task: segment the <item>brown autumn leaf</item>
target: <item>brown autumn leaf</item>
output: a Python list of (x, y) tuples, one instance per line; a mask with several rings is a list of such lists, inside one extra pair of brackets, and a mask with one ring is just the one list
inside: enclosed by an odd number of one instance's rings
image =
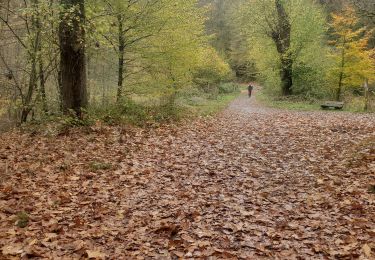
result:
[[(375, 131), (375, 116), (362, 114), (313, 112), (295, 112), (266, 108), (241, 96), (219, 115), (150, 129), (132, 129), (130, 133), (117, 126), (96, 125), (89, 131), (77, 128), (62, 136), (52, 137), (40, 135), (30, 135), (15, 131), (0, 136), (0, 151), (7, 157), (8, 173), (0, 184), (0, 227), (0, 247), (3, 255), (16, 258), (21, 255), (50, 258), (57, 256), (68, 259), (89, 258), (133, 259), (140, 258), (232, 258), (265, 259), (269, 258), (294, 259), (373, 257), (375, 226), (373, 219), (375, 213), (374, 196), (367, 187), (373, 183), (373, 162), (374, 151), (371, 145)], [(25, 230), (15, 226), (18, 212), (28, 212), (32, 220)], [(115, 168), (93, 172), (89, 162), (105, 162)], [(5, 160), (0, 158), (0, 165), (5, 165)]]
[(98, 250), (86, 250), (87, 255), (89, 259), (105, 259), (106, 255), (106, 254)]
[(19, 243), (15, 243), (15, 244), (6, 245), (2, 247), (2, 254), (5, 255), (17, 255), (22, 253), (23, 251), (23, 245)]
[(369, 258), (371, 258), (372, 254), (371, 250), (372, 251), (371, 247), (367, 244), (364, 244), (362, 247), (362, 249), (365, 255)]

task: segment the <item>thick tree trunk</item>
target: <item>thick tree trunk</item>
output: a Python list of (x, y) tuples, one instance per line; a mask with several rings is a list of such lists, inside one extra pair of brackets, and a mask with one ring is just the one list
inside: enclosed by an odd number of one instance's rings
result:
[(282, 57), (281, 60), (281, 69), (280, 74), (282, 86), (282, 94), (285, 96), (291, 95), (292, 94), (293, 78), (292, 69), (293, 65), (293, 61), (291, 57)]
[(280, 71), (281, 86), (283, 95), (292, 95), (293, 77), (293, 59), (290, 52), (291, 32), (291, 25), (289, 21), (289, 18), (280, 0), (275, 0), (275, 3), (277, 15), (277, 21), (276, 28), (272, 32), (272, 38), (275, 44), (280, 57), (280, 62), (281, 66)]
[[(61, 92), (63, 113), (67, 113), (70, 109), (74, 111), (78, 117), (82, 117), (82, 108), (86, 107), (88, 102), (87, 97), (87, 78), (86, 69), (85, 46), (85, 34), (83, 24), (84, 26), (85, 19), (84, 0), (61, 0), (61, 4), (66, 11), (61, 14), (61, 18), (59, 31), (60, 51)], [(75, 7), (75, 11), (71, 13), (71, 7)]]
[(121, 14), (119, 14), (117, 20), (118, 18), (118, 81), (117, 98), (117, 102), (120, 102), (122, 98), (123, 93), (124, 69), (125, 62), (124, 60), (125, 50), (125, 41), (123, 33), (123, 18)]

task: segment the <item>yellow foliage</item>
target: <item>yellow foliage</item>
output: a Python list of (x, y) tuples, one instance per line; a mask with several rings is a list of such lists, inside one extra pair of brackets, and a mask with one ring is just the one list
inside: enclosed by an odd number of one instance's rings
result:
[(203, 70), (209, 71), (212, 75), (214, 75), (217, 80), (224, 80), (229, 78), (232, 76), (232, 72), (230, 67), (228, 63), (224, 61), (222, 57), (219, 56), (217, 52), (213, 47), (209, 46), (203, 48), (201, 48), (201, 52), (200, 57), (198, 64), (198, 70), (202, 71)]
[(328, 76), (338, 81), (338, 85), (353, 87), (360, 86), (366, 78), (371, 82), (375, 81), (375, 50), (367, 48), (370, 35), (371, 32), (366, 31), (366, 27), (358, 28), (358, 19), (353, 8), (347, 7), (342, 14), (332, 14), (333, 21), (332, 21), (331, 26), (334, 30), (334, 34), (337, 39), (330, 42), (334, 47), (334, 50), (331, 56), (332, 56), (335, 62), (334, 69), (330, 70)]

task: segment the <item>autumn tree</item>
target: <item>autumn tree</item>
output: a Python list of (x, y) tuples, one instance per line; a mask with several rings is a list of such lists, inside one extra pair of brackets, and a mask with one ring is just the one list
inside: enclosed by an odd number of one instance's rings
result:
[(60, 16), (61, 16), (59, 32), (60, 54), (60, 69), (61, 85), (62, 107), (65, 113), (73, 109), (79, 118), (82, 113), (82, 108), (86, 107), (88, 101), (87, 97), (86, 74), (85, 36), (85, 31), (84, 27), (85, 21), (85, 5), (84, 0), (61, 0), (62, 10)]
[(156, 13), (163, 9), (164, 1), (156, 0), (135, 1), (129, 0), (123, 1), (111, 0), (105, 1), (91, 1), (89, 6), (91, 25), (94, 26), (94, 33), (102, 45), (110, 47), (116, 54), (117, 58), (117, 103), (122, 99), (124, 90), (124, 82), (126, 75), (129, 71), (128, 67), (131, 54), (134, 50), (134, 46), (155, 34), (160, 30), (163, 25), (157, 19)]
[(18, 120), (23, 123), (26, 122), (30, 114), (35, 114), (39, 103), (42, 103), (43, 111), (47, 112), (47, 99), (45, 85), (52, 75), (55, 68), (54, 64), (57, 57), (56, 53), (57, 47), (55, 43), (55, 36), (53, 28), (53, 21), (56, 17), (52, 14), (56, 6), (49, 0), (31, 0), (29, 1), (4, 1), (0, 2), (1, 13), (0, 14), (0, 22), (4, 39), (0, 51), (0, 67), (5, 67), (6, 73), (8, 77), (7, 83), (14, 89), (12, 97), (12, 102), (14, 106), (19, 112)]
[[(202, 68), (201, 64), (202, 58), (213, 50), (208, 45), (208, 39), (204, 34), (204, 30), (205, 14), (204, 10), (197, 5), (197, 0), (188, 0), (178, 3), (164, 6), (162, 14), (160, 12), (158, 20), (165, 24), (158, 33), (148, 39), (148, 43), (144, 42), (144, 46), (148, 46), (145, 52), (145, 61), (149, 66), (149, 72), (156, 78), (160, 80), (161, 85), (165, 85), (165, 92), (168, 93), (171, 102), (175, 96), (177, 90), (192, 83), (196, 71)], [(208, 69), (215, 70), (215, 68), (206, 63)]]
[(334, 48), (332, 55), (335, 61), (335, 65), (329, 72), (329, 76), (334, 79), (336, 79), (336, 100), (341, 100), (345, 86), (352, 87), (360, 86), (364, 82), (375, 80), (375, 66), (373, 56), (375, 52), (373, 50), (368, 50), (369, 33), (367, 32), (365, 27), (358, 28), (358, 19), (353, 8), (348, 6), (342, 14), (332, 14), (333, 20), (331, 26), (336, 40), (330, 41)]
[(200, 88), (208, 85), (215, 88), (220, 82), (229, 80), (232, 74), (229, 66), (217, 49), (212, 48), (212, 35), (208, 36), (205, 27), (208, 7), (197, 4), (199, 0), (176, 1), (172, 0), (143, 0), (139, 1), (127, 0), (123, 1), (115, 0), (80, 0), (20, 0), (10, 1), (0, 1), (0, 25), (2, 44), (0, 51), (1, 82), (5, 81), (7, 89), (1, 92), (7, 95), (0, 101), (11, 105), (15, 115), (23, 122), (32, 119), (38, 120), (45, 116), (62, 111), (66, 113), (72, 110), (80, 117), (87, 104), (94, 104), (100, 98), (108, 105), (116, 99), (120, 101), (124, 96), (129, 97), (135, 94), (147, 94), (149, 98), (163, 100), (163, 95), (170, 97), (172, 101), (178, 91), (185, 87)]
[(218, 51), (219, 55), (224, 58), (226, 62), (228, 62), (235, 73), (237, 78), (241, 80), (247, 81), (255, 79), (256, 70), (254, 66), (254, 62), (248, 58), (249, 50), (247, 36), (242, 33), (240, 18), (238, 14), (238, 10), (241, 5), (245, 3), (245, 0), (234, 0), (230, 1), (220, 0), (200, 0), (200, 4), (204, 6), (207, 10), (206, 31), (210, 38), (210, 42), (214, 48)]
[[(324, 29), (324, 17), (320, 7), (310, 1), (304, 0), (278, 0), (270, 1), (252, 0), (244, 3), (239, 15), (241, 15), (243, 21), (242, 26), (244, 33), (248, 35), (249, 46), (252, 50), (250, 54), (255, 61), (262, 77), (267, 79), (270, 84), (280, 86), (281, 92), (284, 95), (298, 94), (300, 92), (305, 92), (303, 85), (311, 85), (310, 89), (319, 84), (310, 83), (318, 78), (319, 69), (315, 67), (321, 62), (315, 62), (316, 56), (311, 55), (312, 51), (324, 52), (324, 48), (321, 48)], [(277, 79), (275, 73), (277, 71)]]
[(233, 35), (234, 32), (230, 21), (231, 17), (230, 13), (233, 8), (238, 6), (238, 1), (236, 0), (231, 1), (219, 0), (214, 1), (210, 0), (201, 0), (200, 4), (206, 7), (208, 11), (207, 13), (208, 17), (206, 24), (206, 28), (207, 34), (211, 35), (211, 42), (214, 48), (216, 48), (219, 53), (224, 56), (228, 56)]
[[(200, 78), (193, 82), (213, 82), (212, 74), (222, 73), (214, 81), (219, 81), (225, 76), (230, 74), (230, 70), (225, 63), (209, 45), (209, 38), (205, 36), (204, 26), (206, 8), (198, 5), (196, 0), (177, 2), (173, 0), (116, 1), (118, 0), (97, 1), (88, 1), (88, 18), (90, 30), (90, 37), (94, 38), (100, 46), (100, 51), (117, 60), (111, 67), (116, 73), (116, 99), (119, 104), (125, 95), (133, 93), (135, 88), (141, 89), (142, 92), (152, 93), (156, 96), (164, 95), (172, 97), (174, 93), (182, 87), (191, 85), (195, 76)], [(218, 64), (200, 62), (207, 56), (217, 58)]]

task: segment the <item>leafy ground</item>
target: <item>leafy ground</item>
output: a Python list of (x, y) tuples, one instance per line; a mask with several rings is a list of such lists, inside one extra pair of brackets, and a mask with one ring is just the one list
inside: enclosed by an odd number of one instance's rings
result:
[(323, 259), (346, 258), (373, 259), (375, 252), (375, 176), (375, 119), (374, 115), (322, 112), (296, 112), (264, 108), (242, 96), (217, 117), (201, 119), (176, 126), (167, 126), (156, 129), (139, 129), (101, 126), (71, 130), (54, 137), (24, 133), (14, 133), (1, 136), (0, 143), (0, 237), (1, 259), (15, 259), (31, 257), (57, 259), (79, 259), (96, 258), (119, 259), (152, 258), (175, 259), (181, 258), (244, 259)]

